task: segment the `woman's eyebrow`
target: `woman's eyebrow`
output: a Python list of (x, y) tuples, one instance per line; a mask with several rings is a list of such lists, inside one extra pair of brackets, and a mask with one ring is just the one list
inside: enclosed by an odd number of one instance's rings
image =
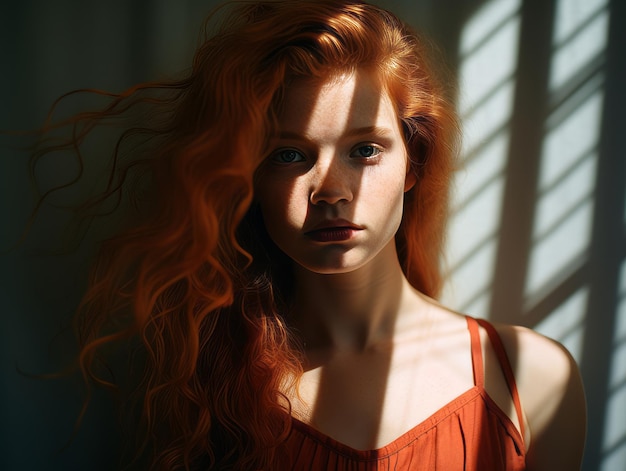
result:
[[(341, 135), (341, 138), (349, 138), (363, 136), (392, 137), (393, 133), (392, 129), (388, 127), (371, 125), (373, 126), (367, 126), (348, 129)], [(279, 139), (293, 140), (310, 141), (311, 139), (307, 136), (306, 132), (302, 133), (287, 130), (283, 131), (279, 131), (274, 138)]]
[(374, 126), (368, 126), (350, 129), (345, 132), (344, 135), (346, 137), (353, 137), (371, 135), (379, 136), (384, 137), (390, 137), (393, 133), (392, 129), (382, 126)]

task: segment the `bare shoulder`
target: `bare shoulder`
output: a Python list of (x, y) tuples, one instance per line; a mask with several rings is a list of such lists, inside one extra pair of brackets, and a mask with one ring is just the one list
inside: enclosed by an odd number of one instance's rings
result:
[(586, 407), (583, 386), (577, 365), (570, 353), (559, 343), (527, 328), (495, 324), (496, 329), (502, 340), (513, 367), (522, 405), (529, 429), (528, 470), (559, 469), (579, 469), (582, 458), (586, 429)]

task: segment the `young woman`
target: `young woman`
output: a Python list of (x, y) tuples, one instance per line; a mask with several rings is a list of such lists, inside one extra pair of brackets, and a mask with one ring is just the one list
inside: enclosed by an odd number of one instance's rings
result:
[[(449, 180), (456, 148), (456, 118), (424, 57), (422, 42), (393, 15), (377, 7), (350, 0), (244, 2), (225, 19), (222, 27), (199, 47), (189, 77), (177, 83), (142, 85), (114, 98), (108, 109), (69, 120), (87, 130), (145, 106), (152, 121), (121, 135), (110, 182), (98, 202), (125, 189), (132, 171), (142, 175), (144, 197), (131, 226), (103, 244), (77, 322), (82, 347), (80, 359), (87, 380), (109, 384), (98, 368), (100, 355), (121, 339), (135, 339), (144, 373), (135, 385), (141, 438), (134, 465), (153, 469), (328, 470), (421, 469), (540, 470), (579, 468), (585, 433), (585, 402), (576, 365), (563, 347), (525, 328), (492, 325), (448, 310), (434, 301), (441, 284), (439, 269)], [(127, 142), (132, 160), (121, 161)], [(83, 139), (80, 131), (68, 147)]]

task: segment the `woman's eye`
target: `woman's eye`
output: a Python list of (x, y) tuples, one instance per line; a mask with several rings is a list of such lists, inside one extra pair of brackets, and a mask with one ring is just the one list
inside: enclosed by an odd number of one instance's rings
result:
[(357, 148), (351, 153), (351, 157), (370, 158), (379, 154), (383, 151), (376, 146), (372, 145), (365, 145)]
[(300, 162), (305, 160), (303, 154), (296, 150), (292, 149), (282, 149), (284, 150), (279, 150), (275, 152), (272, 156), (272, 160), (273, 160), (279, 163), (289, 163)]

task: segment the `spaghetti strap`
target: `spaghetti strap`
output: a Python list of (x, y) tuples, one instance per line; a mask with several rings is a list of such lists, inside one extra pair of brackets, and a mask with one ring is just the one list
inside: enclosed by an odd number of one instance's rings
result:
[[(354, 470), (371, 471), (385, 469), (455, 470), (459, 469), (476, 470), (502, 470), (521, 471), (526, 469), (526, 447), (516, 425), (487, 393), (484, 387), (485, 377), (484, 357), (481, 345), (481, 320), (465, 316), (471, 345), (472, 366), (475, 385), (435, 412), (431, 416), (384, 446), (374, 449), (356, 449), (316, 429), (311, 425), (293, 418), (291, 433), (279, 449), (279, 466), (271, 468), (280, 471), (295, 470), (316, 470), (341, 471)], [(511, 371), (508, 361), (502, 354), (501, 342), (494, 337), (493, 343), (503, 370)], [(515, 383), (508, 373), (506, 379), (514, 398), (518, 416), (521, 418)], [(491, 343), (485, 336), (485, 342)], [(484, 327), (490, 332), (490, 327)]]
[(484, 373), (483, 358), (478, 324), (477, 320), (470, 316), (466, 316), (471, 342), (471, 351), (474, 381), (475, 386), (484, 387)]
[(501, 339), (495, 328), (487, 321), (483, 319), (475, 319), (475, 321), (487, 331), (489, 339), (498, 359), (514, 404), (519, 423), (521, 437), (524, 441), (525, 433), (525, 428), (520, 399), (513, 372), (509, 359)]

